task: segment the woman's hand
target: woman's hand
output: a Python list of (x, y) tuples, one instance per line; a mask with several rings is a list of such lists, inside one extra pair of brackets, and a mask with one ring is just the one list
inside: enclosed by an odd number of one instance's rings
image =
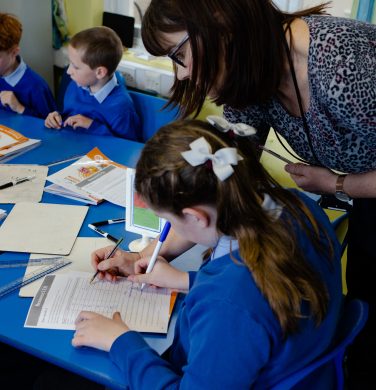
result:
[(306, 191), (317, 193), (327, 193), (334, 194), (336, 189), (337, 174), (334, 173), (328, 169), (325, 168), (312, 166), (300, 163), (293, 164), (287, 164), (284, 169), (290, 174), (292, 178), (299, 187)]
[(114, 341), (121, 335), (130, 330), (122, 320), (119, 312), (114, 313), (113, 319), (108, 318), (94, 312), (82, 311), (78, 316), (75, 322), (76, 327), (76, 331), (72, 340), (72, 345), (76, 347), (87, 346), (105, 351), (109, 351)]
[(98, 275), (98, 279), (106, 279), (110, 281), (115, 281), (117, 278), (117, 276), (126, 276), (134, 273), (134, 264), (141, 256), (137, 253), (131, 253), (118, 249), (111, 258), (105, 259), (114, 247), (112, 246), (106, 246), (108, 247), (101, 248), (95, 251), (91, 255), (91, 262), (94, 269), (101, 271)]
[(144, 283), (159, 287), (163, 287), (178, 290), (189, 290), (189, 277), (187, 272), (183, 272), (170, 265), (164, 258), (159, 256), (151, 272), (146, 274), (145, 273), (151, 257), (145, 257), (140, 259), (134, 263), (134, 274), (128, 275), (128, 280), (141, 284)]

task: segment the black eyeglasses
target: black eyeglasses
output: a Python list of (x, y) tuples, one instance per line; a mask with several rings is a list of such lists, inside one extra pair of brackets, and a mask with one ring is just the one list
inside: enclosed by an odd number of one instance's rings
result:
[(184, 44), (189, 40), (189, 36), (188, 34), (173, 48), (172, 49), (167, 55), (170, 59), (179, 65), (185, 68), (186, 68), (186, 66), (181, 58), (179, 58), (179, 51)]

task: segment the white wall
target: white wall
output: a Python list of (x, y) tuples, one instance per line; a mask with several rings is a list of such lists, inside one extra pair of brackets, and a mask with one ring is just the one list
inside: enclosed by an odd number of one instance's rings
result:
[[(333, 16), (348, 17), (350, 16), (350, 14), (353, 2), (353, 0), (332, 0), (332, 3), (330, 8), (328, 9), (330, 14), (335, 15)], [(304, 0), (303, 3), (304, 7), (308, 7), (320, 4), (326, 2), (325, 0)]]
[(52, 37), (52, 25), (51, 0), (0, 0), (0, 12), (6, 12), (14, 14), (19, 18), (23, 25), (23, 33), (21, 41), (21, 54), (27, 64), (47, 81), (51, 88), (53, 88), (53, 60)]
[[(298, 9), (306, 8), (327, 2), (327, 0), (273, 0), (274, 2), (280, 9), (292, 12)], [(353, 0), (332, 0), (331, 6), (328, 10), (331, 15), (342, 17), (349, 17), (352, 8)]]

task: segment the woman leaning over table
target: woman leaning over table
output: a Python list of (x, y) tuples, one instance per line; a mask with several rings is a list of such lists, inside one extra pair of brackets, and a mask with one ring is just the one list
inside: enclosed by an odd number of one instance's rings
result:
[[(376, 234), (376, 26), (355, 21), (324, 15), (327, 4), (290, 14), (279, 11), (269, 0), (152, 0), (143, 20), (142, 35), (146, 49), (155, 56), (168, 55), (174, 61), (176, 78), (172, 90), (171, 103), (179, 106), (184, 116), (200, 112), (206, 96), (210, 96), (217, 105), (224, 105), (225, 117), (231, 122), (244, 122), (257, 128), (260, 140), (264, 140), (270, 127), (285, 137), (296, 153), (308, 164), (288, 164), (285, 168), (300, 187), (307, 191), (335, 194), (341, 198), (354, 197), (354, 206), (350, 217), (347, 278), (349, 294), (367, 301), (370, 305), (370, 317), (367, 327), (355, 344), (350, 359), (350, 378), (355, 388), (367, 388), (376, 382), (370, 372), (376, 363), (375, 353), (376, 349), (374, 320), (376, 264), (376, 249), (373, 244)], [(191, 243), (179, 240), (171, 234), (161, 254), (166, 257), (173, 257), (189, 247)], [(94, 253), (94, 261), (102, 260), (103, 250)], [(333, 169), (349, 174), (340, 177), (329, 169)], [(364, 381), (359, 377), (357, 367), (364, 371)], [(142, 256), (153, 251), (151, 246), (142, 252)]]

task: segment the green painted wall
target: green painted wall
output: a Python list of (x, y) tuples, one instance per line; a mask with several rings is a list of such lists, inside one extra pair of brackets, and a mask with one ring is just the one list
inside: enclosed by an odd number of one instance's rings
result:
[(71, 36), (82, 30), (96, 26), (102, 25), (103, 4), (103, 0), (65, 0), (65, 4), (66, 8), (68, 23), (68, 30)]

